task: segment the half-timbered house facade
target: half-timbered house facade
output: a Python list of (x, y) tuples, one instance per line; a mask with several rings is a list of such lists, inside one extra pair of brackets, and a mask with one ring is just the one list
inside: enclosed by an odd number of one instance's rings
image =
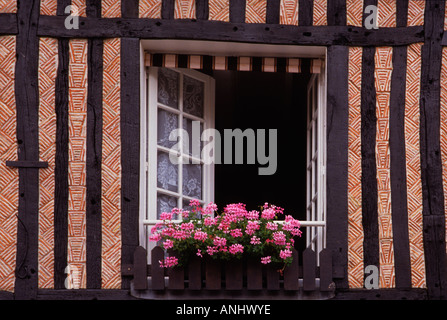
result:
[[(217, 298), (358, 299), (362, 298), (423, 299), (447, 299), (446, 221), (447, 195), (447, 75), (446, 0), (397, 0), (0, 0), (0, 297), (5, 299), (138, 298)], [(250, 263), (239, 266), (199, 265), (180, 272), (166, 272), (156, 264), (165, 252), (147, 242), (151, 229), (162, 211), (187, 206), (189, 200), (228, 202), (239, 194), (241, 202), (261, 203), (271, 196), (302, 221), (303, 235), (290, 270), (279, 276)], [(168, 162), (169, 132), (179, 128), (193, 133), (192, 122), (200, 123), (199, 130), (247, 128), (279, 128), (278, 169), (271, 175), (261, 176), (223, 164), (209, 167), (199, 155), (196, 163), (176, 167)], [(236, 176), (253, 183), (244, 187), (230, 184)], [(183, 147), (181, 156), (192, 160), (195, 156)], [(276, 169), (264, 161), (257, 170)]]

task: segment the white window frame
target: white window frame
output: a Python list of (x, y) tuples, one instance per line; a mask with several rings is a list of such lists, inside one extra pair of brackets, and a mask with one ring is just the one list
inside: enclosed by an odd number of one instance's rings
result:
[[(315, 222), (308, 226), (306, 237), (306, 246), (318, 253), (326, 247), (326, 163), (327, 156), (326, 127), (326, 101), (325, 70), (323, 69), (321, 73), (312, 75), (308, 85), (307, 96), (307, 119), (306, 182), (306, 222)], [(317, 262), (319, 260), (317, 254)]]
[[(326, 88), (327, 70), (325, 66), (326, 58), (326, 47), (274, 45), (239, 43), (187, 40), (141, 40), (141, 56), (140, 60), (141, 70), (141, 80), (143, 91), (141, 95), (141, 126), (142, 130), (141, 143), (141, 149), (145, 150), (147, 142), (144, 131), (147, 126), (147, 120), (146, 105), (149, 98), (148, 91), (148, 72), (144, 66), (145, 60), (145, 50), (156, 52), (167, 52), (179, 54), (194, 54), (199, 55), (204, 54), (218, 56), (232, 55), (230, 56), (287, 57), (320, 58), (322, 61), (319, 74), (313, 76), (314, 83), (317, 87), (319, 108), (319, 134), (318, 148), (324, 153), (320, 158), (323, 164), (319, 166), (318, 183), (321, 196), (318, 196), (320, 203), (318, 212), (313, 216), (306, 216), (307, 221), (301, 221), (301, 228), (307, 228), (307, 246), (318, 252), (326, 247), (326, 162), (327, 154), (326, 127)], [(149, 251), (152, 247), (148, 241), (149, 229), (145, 226), (146, 221), (145, 211), (140, 209), (140, 244)], [(145, 208), (147, 202), (146, 195), (146, 187), (144, 179), (146, 170), (145, 165), (140, 165), (140, 177), (142, 182), (140, 186), (140, 208)], [(145, 152), (141, 152), (140, 164), (145, 164)], [(212, 94), (214, 95), (214, 85)]]
[[(157, 194), (161, 193), (178, 198), (177, 207), (182, 209), (184, 200), (194, 199), (183, 194), (182, 184), (183, 180), (182, 174), (183, 168), (181, 163), (178, 164), (178, 192), (173, 192), (157, 187), (157, 157), (158, 151), (170, 152), (170, 148), (157, 145), (158, 109), (162, 109), (175, 114), (179, 117), (178, 126), (180, 137), (182, 142), (183, 117), (195, 121), (201, 121), (204, 130), (214, 128), (215, 122), (215, 80), (209, 76), (195, 70), (170, 68), (179, 74), (179, 109), (164, 105), (158, 102), (158, 70), (161, 68), (151, 67), (147, 69), (145, 78), (147, 87), (147, 106), (141, 110), (141, 144), (140, 163), (144, 164), (140, 166), (140, 210), (143, 214), (143, 220), (140, 224), (140, 243), (149, 250), (156, 245), (148, 241), (151, 227), (161, 221), (157, 219)], [(184, 75), (200, 81), (204, 83), (204, 114), (202, 118), (183, 112), (183, 79)], [(205, 162), (183, 152), (183, 144), (179, 142), (181, 159), (187, 158), (191, 161), (201, 162), (202, 168), (202, 197), (200, 201), (203, 205), (214, 201), (214, 164)], [(176, 221), (181, 221), (181, 215)], [(202, 142), (205, 144), (212, 142)]]

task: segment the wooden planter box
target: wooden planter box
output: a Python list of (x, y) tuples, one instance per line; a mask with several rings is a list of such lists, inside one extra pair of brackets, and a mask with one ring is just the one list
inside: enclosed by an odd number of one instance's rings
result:
[(217, 260), (194, 257), (187, 266), (167, 269), (159, 267), (159, 262), (165, 258), (165, 251), (160, 247), (155, 247), (151, 252), (151, 264), (147, 266), (147, 251), (139, 246), (134, 253), (134, 266), (123, 266), (123, 275), (133, 276), (131, 288), (131, 294), (135, 297), (145, 299), (278, 299), (326, 299), (334, 296), (335, 287), (332, 281), (332, 254), (327, 248), (319, 253), (320, 266), (316, 268), (316, 253), (310, 249), (306, 249), (302, 255), (303, 262), (300, 267), (297, 250), (293, 249), (293, 263), (285, 269), (282, 274), (269, 265), (263, 265), (257, 260), (237, 260), (222, 262)]

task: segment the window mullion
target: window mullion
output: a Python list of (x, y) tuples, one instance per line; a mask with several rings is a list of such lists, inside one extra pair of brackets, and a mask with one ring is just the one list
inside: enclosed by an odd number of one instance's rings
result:
[(148, 181), (147, 188), (147, 199), (151, 199), (148, 202), (147, 214), (146, 215), (148, 219), (157, 219), (157, 145), (158, 115), (157, 117), (158, 109), (157, 105), (158, 99), (157, 95), (158, 87), (158, 69), (154, 68), (150, 70), (148, 104), (149, 102), (148, 122), (149, 126), (148, 131), (147, 145), (148, 157), (148, 166), (147, 177)]
[(169, 196), (175, 197), (179, 197), (180, 195), (179, 193), (172, 191), (167, 190), (162, 188), (157, 187), (157, 193), (161, 193)]
[(173, 107), (167, 106), (159, 102), (157, 102), (157, 105), (159, 109), (162, 109), (167, 111), (171, 113), (173, 113), (178, 115), (182, 112), (180, 110)]

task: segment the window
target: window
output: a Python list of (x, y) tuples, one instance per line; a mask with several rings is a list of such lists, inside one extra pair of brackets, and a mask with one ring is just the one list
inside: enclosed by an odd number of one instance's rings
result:
[[(141, 185), (140, 189), (141, 209), (141, 222), (140, 243), (150, 250), (154, 244), (147, 242), (151, 227), (157, 222), (161, 212), (168, 211), (175, 207), (188, 209), (190, 199), (198, 199), (202, 203), (217, 202), (219, 206), (233, 200), (233, 194), (241, 194), (240, 202), (247, 202), (247, 209), (254, 209), (264, 201), (267, 193), (250, 194), (249, 201), (243, 195), (251, 190), (240, 186), (236, 187), (225, 181), (238, 176), (257, 185), (277, 186), (269, 192), (291, 200), (292, 205), (286, 208), (287, 212), (300, 220), (305, 241), (298, 241), (301, 249), (309, 246), (317, 252), (325, 248), (326, 234), (326, 179), (325, 175), (326, 153), (326, 114), (325, 69), (323, 63), (320, 73), (288, 75), (287, 84), (291, 100), (296, 101), (297, 91), (302, 101), (298, 105), (288, 104), (288, 111), (284, 113), (284, 96), (281, 82), (274, 82), (284, 76), (279, 73), (270, 73), (271, 77), (265, 76), (269, 72), (214, 70), (207, 74), (190, 69), (157, 67), (149, 67), (144, 74), (146, 82), (141, 115)], [(208, 164), (197, 150), (202, 150), (205, 143), (197, 139), (203, 131), (214, 127), (223, 137), (225, 129), (280, 128), (286, 134), (278, 135), (278, 154), (283, 156), (278, 159), (278, 171), (275, 178), (271, 176), (255, 177), (246, 175), (250, 170), (256, 173), (260, 165), (218, 164)], [(261, 83), (267, 84), (263, 88), (269, 87), (282, 88), (278, 90), (269, 88), (269, 99), (258, 98), (266, 107), (254, 102), (244, 88), (257, 86)], [(199, 50), (212, 55), (215, 47), (198, 45)], [(150, 44), (157, 50), (164, 50), (166, 43), (158, 48), (155, 40)], [(170, 134), (179, 128), (178, 141)], [(173, 162), (169, 155), (182, 160), (182, 164)], [(250, 47), (249, 54), (256, 52), (255, 47)], [(169, 46), (171, 52), (182, 50)], [(295, 157), (299, 151), (299, 162)], [(317, 56), (313, 52), (307, 56)], [(273, 200), (274, 204), (281, 205)]]
[[(204, 130), (214, 127), (214, 82), (212, 78), (197, 71), (184, 69), (150, 68), (148, 74), (148, 104), (147, 109), (143, 108), (142, 117), (143, 121), (142, 132), (143, 149), (142, 158), (144, 165), (142, 172), (141, 187), (142, 201), (141, 210), (145, 213), (144, 222), (145, 226), (143, 243), (147, 242), (148, 231), (158, 220), (162, 212), (170, 212), (174, 207), (188, 209), (190, 199), (197, 199), (202, 203), (209, 203), (214, 199), (213, 164), (205, 163), (201, 155), (202, 143), (200, 138)], [(177, 221), (182, 218), (176, 217)]]

